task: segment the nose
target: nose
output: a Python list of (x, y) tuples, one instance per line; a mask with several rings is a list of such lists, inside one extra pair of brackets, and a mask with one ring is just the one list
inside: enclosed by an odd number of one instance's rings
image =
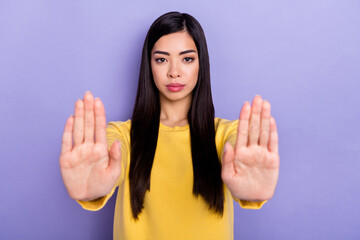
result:
[(171, 64), (171, 65), (168, 72), (168, 77), (172, 78), (176, 78), (181, 76), (180, 71), (180, 70), (176, 64), (175, 63)]

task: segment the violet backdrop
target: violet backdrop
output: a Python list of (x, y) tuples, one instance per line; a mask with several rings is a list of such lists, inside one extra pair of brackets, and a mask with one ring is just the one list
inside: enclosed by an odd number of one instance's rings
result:
[(360, 138), (360, 96), (360, 0), (246, 1), (192, 1), (92, 1), (0, 0), (0, 150), (1, 154), (0, 169), (0, 239), (112, 239), (115, 197), (99, 212), (87, 212), (68, 196), (61, 178), (58, 161), (60, 152), (62, 131), (66, 120), (73, 112), (75, 102), (87, 89), (104, 101), (107, 121), (126, 120), (131, 117), (136, 91), (142, 44), (150, 24), (163, 13), (174, 10), (189, 13), (199, 20), (206, 34), (210, 57), (213, 98), (217, 117), (236, 119), (244, 101), (252, 100), (255, 94), (260, 94), (272, 104), (272, 113), (278, 124), (280, 143), (280, 176), (275, 196), (260, 210), (244, 210), (235, 205), (235, 239), (360, 239)]

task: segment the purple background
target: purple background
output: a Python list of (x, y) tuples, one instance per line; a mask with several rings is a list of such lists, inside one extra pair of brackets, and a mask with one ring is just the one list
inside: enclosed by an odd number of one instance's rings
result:
[(0, 0), (0, 156), (0, 239), (111, 239), (115, 197), (99, 212), (87, 212), (68, 196), (61, 178), (58, 161), (64, 124), (73, 111), (75, 101), (89, 90), (102, 99), (106, 109), (107, 121), (130, 119), (136, 91), (142, 44), (150, 24), (163, 13), (173, 10), (190, 13), (202, 24), (207, 38), (211, 64), (212, 90), (217, 116), (236, 120), (243, 102), (259, 94), (272, 103), (272, 112), (279, 127), (281, 169), (276, 194), (260, 211), (235, 208), (235, 239), (360, 239), (360, 139), (360, 107), (360, 4), (359, 0), (251, 1), (224, 1), (220, 2), (184, 0), (180, 1), (80, 1)]

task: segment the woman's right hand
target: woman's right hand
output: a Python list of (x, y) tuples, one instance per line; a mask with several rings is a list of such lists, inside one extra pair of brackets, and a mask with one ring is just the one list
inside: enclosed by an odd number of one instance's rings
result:
[(60, 167), (63, 180), (69, 194), (73, 199), (85, 201), (92, 200), (107, 195), (115, 185), (121, 173), (121, 156), (120, 143), (118, 140), (113, 143), (109, 152), (106, 137), (106, 125), (105, 110), (102, 101), (98, 98), (94, 99), (90, 92), (86, 92), (84, 96), (84, 100), (78, 100), (75, 105), (75, 116), (70, 116), (67, 120), (64, 131), (62, 141), (62, 146), (60, 158)]

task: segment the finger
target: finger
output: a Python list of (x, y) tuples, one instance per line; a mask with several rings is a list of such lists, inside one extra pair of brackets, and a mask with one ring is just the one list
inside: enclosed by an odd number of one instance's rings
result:
[(121, 160), (122, 156), (121, 151), (121, 144), (119, 140), (117, 140), (111, 145), (110, 149), (110, 153), (109, 166), (110, 170), (116, 173), (117, 172), (121, 171)]
[(260, 137), (259, 144), (262, 146), (267, 147), (269, 142), (270, 132), (270, 124), (271, 110), (271, 106), (269, 102), (265, 100), (262, 105), (261, 118), (261, 124)]
[(74, 128), (73, 130), (74, 146), (76, 146), (83, 143), (84, 133), (84, 105), (83, 101), (79, 99), (76, 103), (75, 106)]
[(262, 100), (261, 96), (257, 95), (256, 95), (253, 100), (252, 105), (250, 118), (249, 135), (249, 140), (248, 145), (257, 145), (259, 140), (260, 128), (260, 116), (261, 112)]
[(96, 142), (98, 143), (102, 143), (107, 144), (106, 131), (106, 121), (105, 110), (102, 102), (99, 97), (94, 100), (95, 116), (95, 132)]
[(234, 161), (234, 150), (230, 143), (227, 142), (224, 147), (225, 148), (222, 159), (222, 165), (221, 176), (224, 182), (226, 182), (231, 179), (234, 174), (235, 174)]
[(86, 92), (84, 98), (85, 114), (84, 129), (85, 127), (84, 136), (84, 142), (94, 142), (94, 101), (93, 96), (90, 92)]
[(278, 135), (277, 126), (274, 118), (272, 116), (270, 119), (270, 133), (269, 150), (272, 152), (278, 153)]
[(71, 116), (67, 119), (64, 130), (62, 140), (62, 147), (61, 152), (62, 154), (67, 152), (71, 151), (72, 147), (72, 134), (74, 122), (74, 118), (75, 117)]
[(235, 147), (237, 152), (241, 147), (246, 147), (247, 145), (248, 139), (250, 112), (251, 109), (250, 104), (249, 102), (245, 102), (241, 110), (239, 120), (237, 132), (236, 147)]

